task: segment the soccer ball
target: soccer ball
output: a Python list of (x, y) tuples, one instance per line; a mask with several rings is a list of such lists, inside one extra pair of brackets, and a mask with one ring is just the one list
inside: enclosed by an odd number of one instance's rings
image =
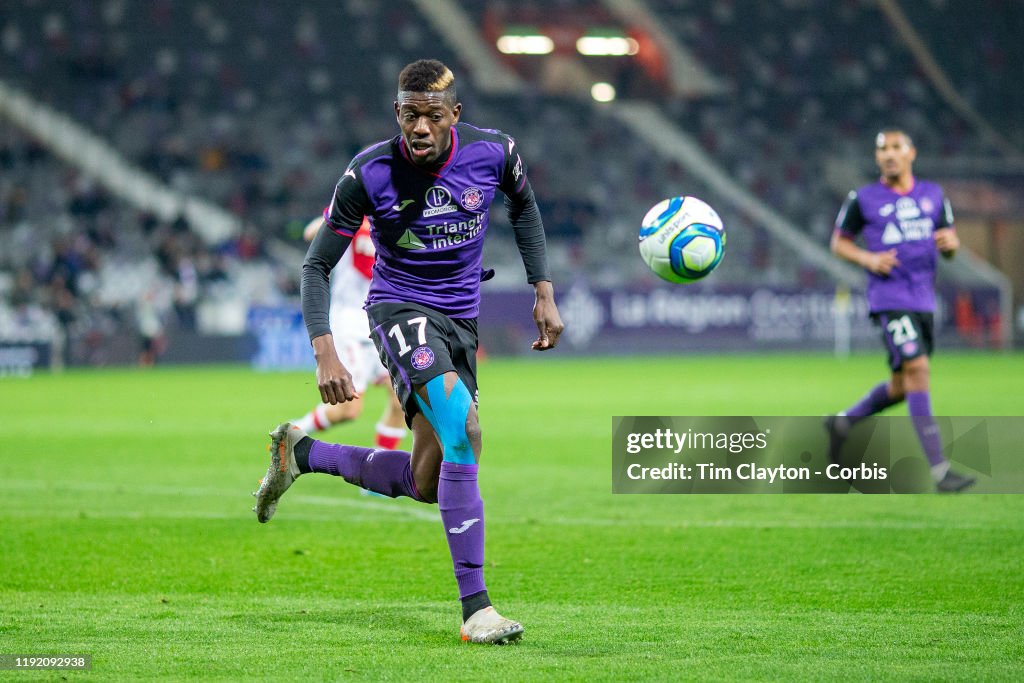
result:
[(722, 222), (716, 211), (703, 201), (691, 196), (681, 196), (663, 200), (650, 209), (643, 219), (639, 233), (639, 250), (645, 262), (655, 274), (668, 281), (676, 283), (690, 283), (705, 277), (715, 269), (722, 260), (726, 243), (726, 233)]

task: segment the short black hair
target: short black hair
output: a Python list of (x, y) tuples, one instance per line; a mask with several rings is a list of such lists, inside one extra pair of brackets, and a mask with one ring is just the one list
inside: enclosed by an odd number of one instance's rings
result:
[(445, 64), (435, 59), (421, 59), (406, 65), (399, 74), (398, 83), (399, 94), (406, 92), (420, 93), (425, 92), (443, 93), (447, 101), (453, 106), (456, 101), (455, 76)]

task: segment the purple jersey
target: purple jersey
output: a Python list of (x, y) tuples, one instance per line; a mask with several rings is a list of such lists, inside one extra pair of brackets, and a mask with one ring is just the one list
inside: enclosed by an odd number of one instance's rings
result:
[(400, 135), (367, 148), (355, 157), (337, 185), (331, 206), (324, 212), (327, 225), (340, 235), (352, 236), (365, 214), (371, 222), (371, 234), (377, 253), (367, 304), (412, 302), (427, 306), (454, 318), (472, 318), (478, 316), (484, 238), (488, 227), (489, 210), (497, 189), (515, 200), (529, 193), (532, 200), (524, 165), (512, 138), (497, 131), (476, 128), (460, 122), (451, 128), (451, 146), (446, 160), (429, 170), (412, 163)]
[(865, 248), (873, 253), (896, 249), (899, 263), (887, 277), (868, 272), (867, 296), (871, 312), (888, 310), (933, 311), (935, 306), (935, 277), (937, 254), (933, 234), (936, 229), (953, 226), (952, 210), (940, 186), (934, 183), (915, 179), (912, 190), (902, 195), (879, 181), (850, 193), (836, 220), (836, 226), (842, 236), (853, 239), (862, 234)]

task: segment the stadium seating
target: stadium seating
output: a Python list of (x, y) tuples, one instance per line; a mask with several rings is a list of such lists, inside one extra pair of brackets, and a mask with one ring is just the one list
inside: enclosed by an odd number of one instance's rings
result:
[[(115, 263), (124, 271), (174, 276), (174, 265), (158, 254), (185, 254), (205, 283), (204, 269), (237, 284), (229, 263), (241, 263), (267, 238), (283, 238), (300, 247), (300, 226), (326, 203), (343, 166), (364, 144), (395, 133), (390, 110), (395, 74), (405, 62), (427, 55), (444, 59), (461, 75), (465, 121), (502, 129), (519, 139), (545, 216), (555, 268), (607, 284), (653, 282), (633, 250), (637, 220), (657, 200), (680, 192), (705, 197), (720, 209), (732, 233), (727, 267), (716, 274), (715, 284), (749, 280), (781, 284), (809, 284), (823, 277), (778, 246), (751, 218), (731, 209), (680, 165), (660, 160), (649, 147), (622, 139), (621, 126), (598, 107), (566, 94), (546, 93), (533, 84), (521, 95), (490, 95), (472, 86), (472, 65), (463, 64), (409, 2), (208, 3), (201, 0), (155, 0), (149, 3), (40, 0), (6, 5), (0, 13), (0, 76), (60, 110), (109, 140), (126, 157), (180, 192), (195, 193), (224, 207), (243, 220), (247, 231), (232, 247), (200, 244), (185, 226), (154, 225), (5, 127), (6, 155), (20, 158), (4, 182), (4, 206), (22, 203), (28, 223), (5, 216), (0, 241), (26, 240), (24, 226), (87, 263), (84, 271), (108, 297), (134, 298), (144, 285), (103, 288), (102, 264)], [(913, 130), (922, 150), (951, 157), (964, 151), (995, 156), (931, 89), (874, 2), (849, 0), (824, 13), (816, 3), (742, 0), (707, 5), (650, 0), (646, 3), (670, 33), (729, 87), (722, 95), (686, 100), (661, 92), (635, 68), (608, 67), (622, 92), (657, 102), (746, 188), (824, 244), (844, 189), (822, 172), (833, 159), (862, 159), (855, 176), (873, 172), (866, 131), (894, 122)], [(958, 53), (944, 63), (978, 107), (986, 108), (1020, 51), (1003, 26), (937, 0), (906, 8), (923, 32), (948, 30), (949, 12), (981, 46), (989, 67), (972, 86), (970, 64)], [(517, 255), (501, 211), (496, 211), (487, 256), (500, 267), (497, 284), (519, 282)], [(599, 4), (576, 0), (515, 6), (525, 16), (609, 20)], [(295, 291), (297, 274), (246, 279), (274, 284), (259, 296), (273, 300)], [(8, 298), (26, 265), (5, 248), (2, 263)], [(486, 34), (494, 4), (473, 0), (461, 4)], [(47, 203), (50, 187), (57, 187), (66, 210), (55, 217)], [(76, 298), (80, 305), (117, 308), (125, 302)], [(33, 273), (37, 285), (52, 285), (52, 278)], [(199, 300), (215, 290), (200, 286)]]
[[(951, 2), (947, 0), (929, 0), (925, 2), (906, 2), (901, 5), (908, 19), (924, 37), (939, 64), (947, 73), (959, 92), (975, 110), (981, 112), (1018, 151), (1024, 150), (1024, 91), (1017, 87), (1006, 87), (1019, 79), (1024, 61), (1024, 43), (1019, 39), (1024, 33), (1024, 9), (1015, 0), (986, 0), (976, 3)], [(950, 39), (971, 49), (948, 49)]]
[[(110, 343), (139, 335), (145, 325), (154, 325), (157, 336), (171, 330), (194, 330), (198, 306), (202, 299), (217, 298), (259, 303), (277, 300), (280, 295), (274, 273), (278, 270), (262, 253), (261, 239), (249, 232), (220, 245), (205, 245), (184, 219), (166, 222), (137, 210), (48, 153), (40, 144), (7, 125), (0, 130), (0, 341), (40, 343), (59, 337), (66, 342), (67, 362), (101, 364), (110, 361)], [(271, 291), (259, 285), (270, 282)], [(124, 362), (124, 349), (117, 359)]]
[[(923, 155), (949, 157), (965, 152), (997, 156), (1000, 152), (982, 143), (977, 135), (940, 99), (918, 69), (912, 56), (874, 2), (845, 2), (824, 13), (816, 2), (761, 3), (751, 0), (715, 4), (710, 12), (678, 12), (671, 0), (653, 0), (648, 3), (670, 26), (680, 41), (691, 48), (715, 74), (728, 79), (731, 91), (716, 99), (674, 104), (679, 122), (697, 136), (748, 187), (823, 240), (828, 233), (842, 189), (828, 186), (821, 173), (831, 159), (862, 159), (861, 175), (873, 175), (869, 135), (880, 127), (897, 125), (911, 130)], [(902, 3), (927, 13), (921, 3)]]
[[(198, 192), (242, 216), (265, 235), (298, 237), (284, 228), (324, 206), (342, 166), (364, 143), (395, 133), (389, 115), (392, 83), (401, 65), (427, 52), (458, 66), (458, 61), (423, 22), (410, 19), (416, 12), (359, 3), (264, 4), (254, 13), (237, 5), (193, 2), (98, 6), (43, 2), (9, 13), (8, 32), (22, 48), (11, 53), (2, 74), (111, 139), (126, 156), (182, 191)], [(551, 232), (558, 265), (581, 271), (600, 271), (617, 280), (645, 276), (639, 261), (622, 259), (623, 247), (631, 242), (637, 217), (662, 196), (694, 187), (678, 167), (667, 167), (641, 146), (626, 146), (609, 131), (617, 127), (592, 108), (568, 98), (529, 96), (524, 99), (488, 98), (464, 86), (465, 120), (508, 131), (523, 145)], [(383, 34), (397, 36), (395, 50), (373, 68), (363, 68), (363, 56)], [(514, 259), (511, 242), (499, 235), (491, 251), (501, 262)], [(326, 26), (344, 27), (342, 39), (332, 39)], [(48, 38), (48, 49), (33, 48), (41, 33)], [(744, 227), (743, 217), (729, 217), (731, 226)], [(744, 259), (742, 248), (729, 259)]]

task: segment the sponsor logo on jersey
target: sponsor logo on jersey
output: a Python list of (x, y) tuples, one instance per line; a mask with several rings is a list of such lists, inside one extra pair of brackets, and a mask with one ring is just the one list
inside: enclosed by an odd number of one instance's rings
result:
[(425, 201), (427, 208), (422, 213), (423, 218), (455, 212), (459, 209), (452, 201), (452, 197), (449, 190), (441, 186), (432, 186), (425, 192)]
[(882, 237), (882, 243), (887, 245), (898, 244), (904, 241), (903, 232), (894, 223), (890, 222), (886, 224)]
[(427, 225), (425, 239), (430, 240), (428, 248), (437, 249), (454, 246), (478, 237), (482, 232), (484, 225), (484, 214), (476, 214), (473, 218), (466, 220), (446, 222)]
[(924, 217), (900, 221), (900, 227), (903, 233), (904, 240), (909, 241), (926, 240), (931, 239), (934, 225), (934, 220), (929, 217)]
[(468, 220), (451, 221), (434, 224), (429, 224), (422, 228), (419, 235), (415, 234), (411, 229), (407, 229), (396, 242), (396, 246), (410, 250), (433, 249), (441, 249), (455, 246), (471, 240), (480, 236), (485, 226), (484, 219), (486, 215), (478, 213)]
[(484, 193), (479, 187), (469, 187), (461, 193), (461, 203), (464, 208), (471, 211), (475, 210), (481, 206), (484, 200)]
[(934, 230), (935, 220), (927, 213), (935, 208), (933, 202), (927, 198), (922, 199), (920, 205), (911, 197), (902, 197), (894, 203), (888, 203), (879, 208), (878, 214), (882, 217), (890, 217), (883, 230), (881, 238), (882, 244), (891, 245), (930, 239)]
[(413, 250), (425, 249), (426, 245), (408, 228), (397, 241), (396, 246), (406, 249)]
[(912, 197), (901, 197), (896, 203), (896, 214), (898, 219), (902, 221), (917, 218), (921, 215), (921, 210), (915, 201)]
[(411, 199), (405, 199), (398, 204), (391, 206), (392, 210), (398, 212), (402, 211), (410, 205), (415, 203), (415, 200)]
[(413, 350), (410, 361), (413, 368), (417, 370), (423, 370), (431, 366), (435, 360), (434, 352), (427, 346), (420, 346)]

